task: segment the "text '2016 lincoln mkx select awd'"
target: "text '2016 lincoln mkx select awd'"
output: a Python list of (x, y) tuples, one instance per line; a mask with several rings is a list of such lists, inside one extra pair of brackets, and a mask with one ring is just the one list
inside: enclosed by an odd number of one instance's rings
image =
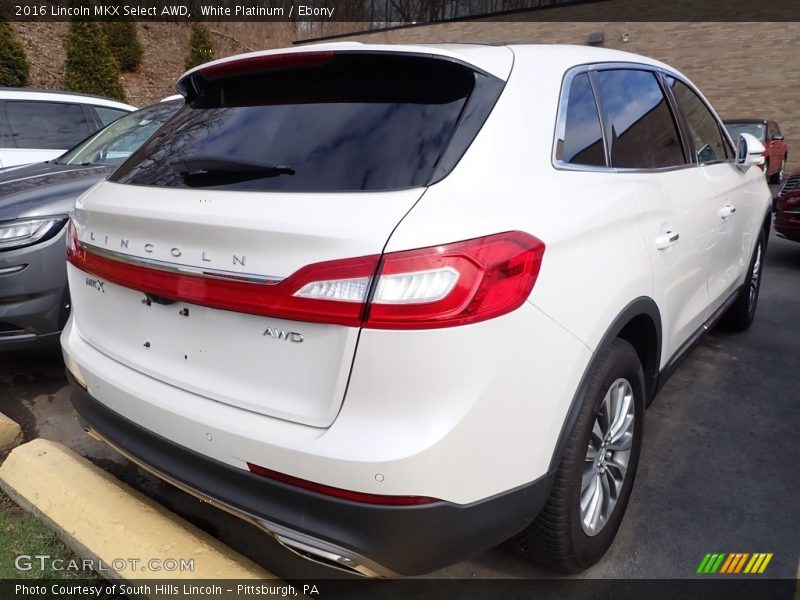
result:
[(642, 444), (644, 410), (684, 353), (722, 316), (736, 329), (746, 329), (754, 319), (770, 213), (770, 194), (759, 167), (763, 145), (744, 134), (735, 149), (715, 112), (687, 78), (667, 65), (628, 53), (574, 46), (389, 46), (342, 43), (243, 55), (208, 63), (186, 73), (177, 84), (187, 103), (108, 179), (79, 198), (70, 226), (68, 256), (73, 312), (61, 338), (76, 408), (86, 428), (156, 475), (258, 525), (296, 553), (326, 564), (366, 575), (421, 574), (458, 561), (507, 540), (524, 554), (558, 569), (577, 572), (597, 562), (611, 545), (629, 500)]

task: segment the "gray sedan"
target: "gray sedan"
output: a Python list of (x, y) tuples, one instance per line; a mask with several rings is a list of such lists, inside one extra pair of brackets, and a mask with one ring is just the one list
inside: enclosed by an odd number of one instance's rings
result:
[(183, 104), (182, 100), (159, 103), (134, 112), (121, 118), (52, 161), (0, 170), (0, 351), (25, 349), (55, 343), (68, 316), (70, 302), (66, 279), (65, 256), (65, 224), (76, 199), (85, 191), (108, 175), (154, 133)]

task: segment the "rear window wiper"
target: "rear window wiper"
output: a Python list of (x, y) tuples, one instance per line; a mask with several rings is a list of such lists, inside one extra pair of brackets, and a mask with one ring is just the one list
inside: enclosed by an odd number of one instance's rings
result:
[(234, 176), (254, 176), (252, 177), (279, 175), (283, 174), (294, 175), (294, 169), (289, 165), (253, 160), (234, 159), (220, 156), (202, 155), (196, 155), (175, 160), (170, 163), (173, 170), (183, 175), (193, 175), (205, 173), (214, 174), (230, 174)]

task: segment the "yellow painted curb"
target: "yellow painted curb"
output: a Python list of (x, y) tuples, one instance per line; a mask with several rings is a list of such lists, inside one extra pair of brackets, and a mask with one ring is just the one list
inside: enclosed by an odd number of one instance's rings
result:
[(19, 425), (13, 420), (2, 413), (0, 413), (0, 452), (8, 450), (18, 445), (22, 440), (22, 431)]
[[(18, 504), (41, 518), (55, 529), (63, 540), (81, 557), (91, 559), (109, 570), (99, 573), (109, 579), (276, 579), (272, 574), (120, 481), (62, 445), (44, 439), (36, 439), (14, 449), (0, 467), (0, 487)], [(168, 565), (178, 567), (182, 561), (193, 561), (193, 570), (164, 570)], [(142, 570), (152, 560), (158, 561), (162, 570)], [(128, 561), (123, 567), (120, 559), (132, 559), (139, 561), (134, 569)], [(176, 565), (164, 561), (176, 561)]]

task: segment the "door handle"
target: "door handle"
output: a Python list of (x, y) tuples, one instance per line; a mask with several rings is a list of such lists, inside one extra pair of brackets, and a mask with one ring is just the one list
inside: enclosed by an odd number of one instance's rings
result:
[(666, 233), (660, 235), (655, 238), (655, 245), (658, 250), (663, 250), (668, 248), (672, 246), (679, 241), (679, 233), (671, 231), (667, 231)]
[(728, 204), (720, 208), (718, 215), (722, 218), (726, 219), (733, 215), (736, 211), (736, 207)]

